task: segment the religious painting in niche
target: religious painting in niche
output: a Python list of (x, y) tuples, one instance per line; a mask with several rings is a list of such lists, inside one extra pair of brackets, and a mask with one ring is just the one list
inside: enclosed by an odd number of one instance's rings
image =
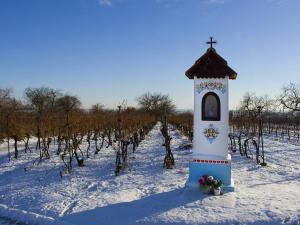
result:
[(218, 95), (213, 92), (209, 92), (205, 94), (202, 100), (202, 120), (207, 121), (219, 121), (220, 119), (220, 100), (218, 96)]

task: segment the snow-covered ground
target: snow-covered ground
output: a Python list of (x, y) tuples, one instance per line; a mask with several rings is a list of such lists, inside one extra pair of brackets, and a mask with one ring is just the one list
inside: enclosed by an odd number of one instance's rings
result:
[(0, 225), (24, 225), (26, 224), (16, 221), (6, 218), (4, 218), (0, 217)]
[(81, 168), (75, 167), (71, 176), (60, 177), (59, 173), (62, 169), (61, 160), (56, 156), (39, 164), (32, 164), (39, 154), (34, 151), (28, 154), (21, 152), (19, 159), (7, 163), (6, 152), (0, 153), (0, 217), (9, 217), (32, 224), (114, 225), (155, 224), (167, 225), (172, 224), (300, 224), (300, 147), (296, 145), (265, 139), (267, 167), (260, 167), (251, 160), (234, 153), (233, 157), (233, 176), (235, 180), (236, 190), (232, 193), (226, 193), (222, 196), (203, 195), (198, 189), (184, 188), (188, 175), (188, 166), (191, 150), (179, 147), (188, 142), (187, 138), (182, 136), (177, 130), (171, 130), (172, 142), (176, 163), (175, 168), (168, 170), (162, 168), (165, 151), (162, 145), (162, 137), (159, 129), (161, 124), (157, 124), (140, 145), (135, 153), (129, 154), (129, 168), (116, 178), (114, 174), (115, 151), (110, 148), (105, 148), (98, 154), (85, 161), (86, 166)]

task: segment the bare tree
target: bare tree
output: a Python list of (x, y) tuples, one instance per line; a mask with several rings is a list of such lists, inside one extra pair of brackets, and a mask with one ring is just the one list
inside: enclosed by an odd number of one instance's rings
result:
[(67, 120), (67, 124), (71, 112), (80, 108), (81, 104), (80, 100), (75, 96), (67, 95), (66, 95), (57, 99), (56, 104), (57, 108), (63, 112), (64, 113), (65, 113)]
[(168, 128), (167, 117), (168, 116), (164, 115), (162, 120), (162, 124), (161, 131), (164, 138), (164, 141), (163, 146), (165, 146), (166, 151), (166, 155), (165, 155), (163, 167), (169, 169), (171, 169), (175, 164), (175, 162), (173, 154), (171, 148), (171, 142), (172, 138), (169, 134)]
[(21, 110), (23, 109), (23, 106), (21, 102), (13, 98), (10, 102), (8, 108), (9, 113), (8, 124), (9, 128), (9, 132), (8, 136), (14, 140), (14, 147), (15, 151), (14, 158), (18, 159), (18, 141), (21, 141), (22, 139), (25, 135), (25, 125), (26, 121), (23, 119), (21, 115), (23, 114)]
[(12, 89), (7, 88), (5, 89), (0, 89), (0, 119), (1, 124), (0, 129), (0, 136), (2, 141), (5, 137), (6, 138), (8, 151), (8, 155), (9, 161), (11, 157), (10, 150), (10, 142), (11, 134), (10, 130), (11, 124), (11, 112), (12, 106), (15, 104), (12, 104), (13, 100), (14, 100), (12, 96)]
[[(81, 102), (80, 101), (76, 96), (66, 95), (57, 99), (56, 104), (57, 110), (61, 112), (65, 117), (65, 122), (66, 120), (65, 127), (65, 148), (64, 155), (62, 155), (62, 159), (64, 163), (66, 166), (68, 172), (70, 173), (72, 169), (72, 159), (74, 154), (77, 161), (78, 165), (79, 166), (84, 166), (84, 159), (83, 154), (79, 146), (81, 142), (83, 137), (80, 135), (78, 135), (80, 128), (78, 128), (79, 123), (80, 125), (80, 120), (78, 116), (71, 117), (76, 111), (80, 111)], [(78, 155), (77, 151), (78, 149), (81, 153), (82, 157), (81, 159)], [(68, 153), (69, 157), (69, 161), (66, 161), (66, 153)]]
[(298, 83), (294, 83), (292, 82), (282, 88), (282, 92), (279, 98), (280, 104), (285, 108), (289, 110), (300, 112), (300, 82)]
[(137, 98), (138, 104), (142, 110), (143, 110), (150, 113), (156, 117), (158, 119), (165, 113), (169, 114), (175, 112), (175, 106), (172, 99), (167, 95), (166, 95), (159, 93), (152, 93), (148, 92), (143, 94)]
[(102, 113), (104, 110), (104, 105), (100, 103), (96, 103), (95, 105), (92, 105), (91, 112), (94, 113)]
[(0, 107), (11, 98), (12, 93), (12, 89), (8, 88), (2, 89), (0, 87)]
[(273, 110), (274, 108), (274, 100), (270, 99), (271, 98), (267, 95), (263, 96), (256, 96), (255, 94), (247, 92), (243, 97), (242, 101), (241, 101), (239, 110), (242, 111), (246, 112), (249, 117), (257, 117), (260, 113), (265, 112), (269, 112)]
[[(44, 119), (46, 113), (53, 113), (53, 109), (56, 98), (59, 96), (59, 91), (54, 90), (50, 88), (44, 87), (40, 87), (42, 88), (29, 88), (25, 89), (25, 95), (29, 103), (33, 108), (35, 111), (36, 115), (36, 119), (37, 133), (36, 133), (38, 140), (36, 148), (41, 148), (41, 134), (42, 136), (41, 126)], [(42, 156), (41, 153), (40, 156)]]
[[(8, 123), (7, 125), (9, 114), (9, 105), (11, 101), (12, 98), (11, 93), (12, 95), (12, 90), (7, 88), (5, 89), (0, 89), (0, 129), (0, 141), (3, 141), (4, 138), (8, 138), (9, 135), (6, 134), (10, 133), (8, 131)], [(9, 140), (8, 142), (8, 150), (9, 148)]]
[[(24, 140), (25, 134), (30, 135), (31, 130), (30, 123), (27, 119), (28, 113), (26, 108), (21, 101), (15, 99), (12, 95), (12, 89), (0, 89), (0, 135), (1, 139), (5, 137), (7, 141), (8, 157), (10, 161), (10, 139), (14, 139), (14, 150), (15, 148), (14, 158), (18, 158), (18, 141)], [(28, 148), (28, 145), (25, 145), (26, 149), (25, 152)]]

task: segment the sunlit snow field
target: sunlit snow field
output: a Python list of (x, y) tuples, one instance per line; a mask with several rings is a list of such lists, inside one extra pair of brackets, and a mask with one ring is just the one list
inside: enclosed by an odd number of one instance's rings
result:
[[(165, 153), (159, 122), (141, 143), (136, 152), (129, 155), (129, 167), (117, 177), (114, 174), (115, 152), (111, 147), (101, 149), (100, 153), (85, 161), (85, 167), (79, 168), (75, 166), (71, 175), (65, 175), (61, 178), (59, 174), (63, 169), (61, 160), (54, 154), (56, 146), (52, 146), (53, 153), (50, 160), (46, 160), (38, 164), (32, 164), (39, 156), (35, 149), (30, 153), (21, 152), (19, 159), (8, 162), (5, 143), (1, 145), (0, 158), (0, 217), (7, 217), (32, 224), (116, 225), (123, 224), (129, 225), (140, 224), (282, 224), (300, 224), (300, 145), (285, 143), (265, 138), (265, 146), (267, 167), (259, 167), (253, 160), (242, 157), (237, 153), (233, 153), (233, 175), (236, 187), (235, 192), (225, 194), (221, 196), (204, 195), (198, 189), (184, 188), (188, 175), (188, 164), (192, 149), (187, 149), (180, 147), (188, 143), (187, 137), (182, 136), (176, 129), (171, 129), (172, 143), (176, 164), (174, 169), (167, 170), (162, 167)], [(0, 218), (0, 225), (5, 225)]]

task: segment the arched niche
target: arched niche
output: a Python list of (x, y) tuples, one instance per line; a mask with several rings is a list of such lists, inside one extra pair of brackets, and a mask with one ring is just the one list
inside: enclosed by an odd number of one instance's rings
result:
[(202, 120), (205, 121), (220, 121), (221, 116), (220, 113), (220, 100), (217, 94), (213, 92), (209, 92), (205, 94), (202, 99)]

